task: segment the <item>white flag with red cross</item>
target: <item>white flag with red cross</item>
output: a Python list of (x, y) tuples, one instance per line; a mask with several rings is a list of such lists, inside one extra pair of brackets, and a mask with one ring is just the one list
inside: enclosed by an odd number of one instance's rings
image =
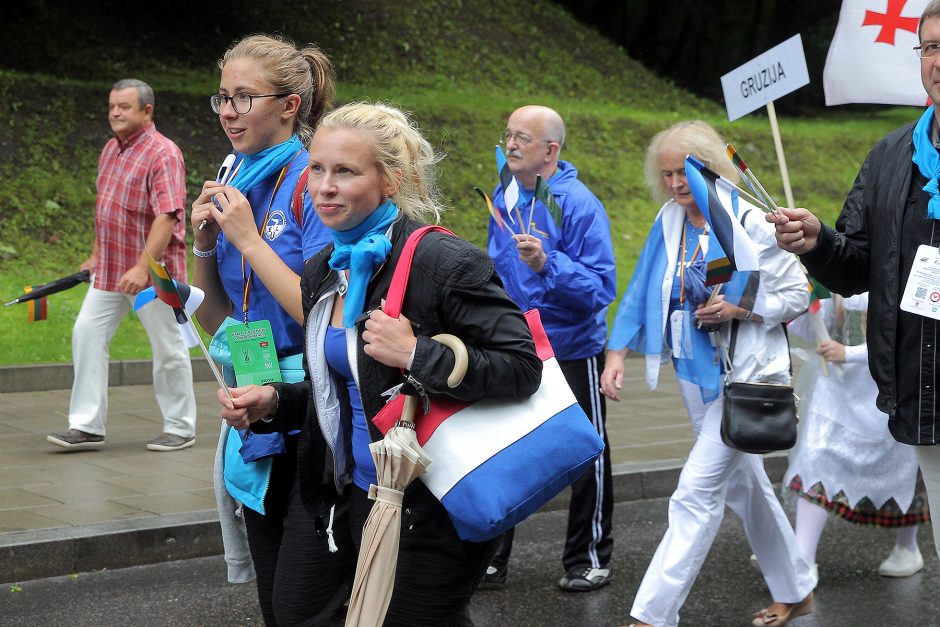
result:
[(843, 0), (839, 20), (826, 60), (823, 83), (827, 105), (854, 103), (873, 103), (922, 106), (928, 101), (920, 77), (920, 59), (913, 47), (919, 44), (917, 29), (920, 16), (929, 0)]

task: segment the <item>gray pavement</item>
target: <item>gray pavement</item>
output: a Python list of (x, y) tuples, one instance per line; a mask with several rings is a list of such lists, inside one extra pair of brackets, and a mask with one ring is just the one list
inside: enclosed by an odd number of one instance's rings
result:
[[(221, 550), (211, 479), (211, 467), (219, 428), (215, 388), (207, 369), (197, 364), (199, 414), (195, 446), (179, 452), (150, 452), (143, 445), (161, 431), (162, 422), (149, 384), (149, 362), (113, 363), (111, 387), (108, 432), (103, 450), (70, 452), (46, 442), (46, 433), (66, 429), (71, 376), (70, 365), (36, 366), (0, 369), (0, 501), (0, 583), (218, 554)], [(629, 359), (622, 403), (608, 403), (608, 428), (615, 479), (615, 498), (618, 502), (666, 496), (675, 488), (678, 471), (692, 444), (691, 430), (670, 368), (664, 368), (659, 390), (649, 393), (642, 378), (643, 359)], [(783, 472), (783, 457), (767, 459), (772, 478)], [(565, 492), (544, 508), (548, 511), (566, 508)]]
[[(14, 592), (9, 585), (0, 588), (0, 625), (109, 625), (117, 627), (145, 625), (204, 626), (262, 624), (253, 584), (231, 585), (224, 582), (224, 565), (220, 557), (203, 558), (23, 582)], [(615, 505), (613, 583), (593, 593), (564, 593), (557, 589), (565, 524), (564, 511), (538, 513), (518, 527), (508, 583), (503, 590), (479, 590), (471, 601), (471, 614), (478, 627), (588, 627), (626, 625), (632, 601), (648, 562), (666, 526), (667, 499), (625, 501)], [(921, 528), (920, 539), (927, 567), (908, 579), (879, 578), (875, 569), (893, 544), (893, 532), (832, 521), (823, 536), (819, 552), (820, 579), (814, 613), (791, 622), (794, 627), (899, 627), (940, 625), (940, 600), (935, 592), (940, 584), (940, 571), (927, 528)], [(681, 624), (710, 627), (749, 626), (751, 613), (767, 604), (770, 599), (759, 573), (749, 566), (749, 551), (739, 519), (729, 514), (720, 530), (710, 553), (681, 613)]]

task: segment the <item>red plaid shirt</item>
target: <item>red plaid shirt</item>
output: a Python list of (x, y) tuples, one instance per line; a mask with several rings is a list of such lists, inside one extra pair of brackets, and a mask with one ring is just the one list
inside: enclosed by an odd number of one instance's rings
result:
[(117, 291), (120, 280), (124, 273), (137, 263), (154, 219), (161, 214), (174, 214), (177, 220), (163, 258), (171, 275), (180, 281), (187, 282), (185, 238), (186, 226), (185, 202), (186, 198), (184, 158), (176, 144), (158, 132), (152, 123), (122, 144), (116, 137), (108, 141), (99, 158), (97, 181), (96, 232), (98, 247), (98, 261), (95, 277), (95, 287), (100, 290)]

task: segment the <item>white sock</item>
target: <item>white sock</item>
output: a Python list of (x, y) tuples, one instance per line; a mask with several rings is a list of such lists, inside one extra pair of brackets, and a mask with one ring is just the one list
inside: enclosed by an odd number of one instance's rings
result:
[(796, 526), (795, 532), (798, 546), (802, 555), (811, 567), (815, 563), (818, 544), (822, 533), (828, 519), (828, 510), (800, 496), (797, 503)]
[(912, 526), (901, 527), (897, 528), (896, 535), (896, 544), (905, 548), (913, 552), (917, 550), (917, 537), (918, 525), (910, 525)]

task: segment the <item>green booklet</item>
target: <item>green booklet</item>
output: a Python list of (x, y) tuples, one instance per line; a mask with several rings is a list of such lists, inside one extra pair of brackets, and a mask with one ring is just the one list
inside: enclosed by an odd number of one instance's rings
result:
[(268, 319), (240, 324), (234, 324), (226, 328), (227, 340), (231, 353), (237, 386), (253, 384), (262, 385), (268, 383), (282, 381), (277, 355), (270, 323)]

